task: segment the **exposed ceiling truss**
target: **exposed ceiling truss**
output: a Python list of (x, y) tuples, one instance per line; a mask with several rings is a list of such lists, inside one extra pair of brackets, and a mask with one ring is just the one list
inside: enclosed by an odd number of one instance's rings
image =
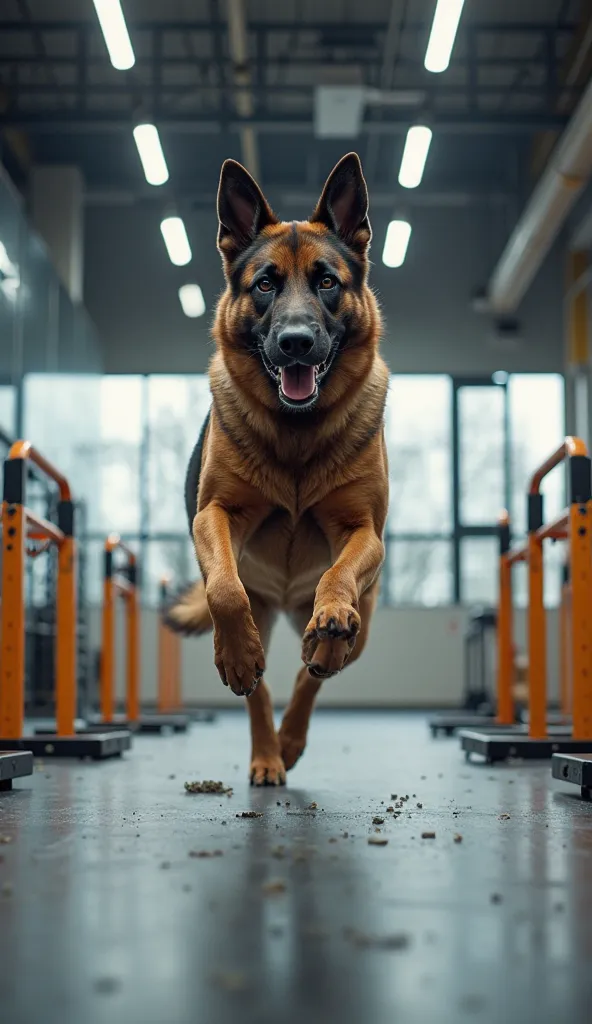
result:
[[(24, 18), (0, 22), (0, 110), (2, 123), (36, 132), (127, 129), (134, 118), (149, 117), (170, 131), (205, 133), (238, 130), (250, 124), (256, 132), (312, 133), (315, 83), (345, 77), (380, 92), (386, 22), (349, 23), (249, 22), (247, 26), (249, 57), (249, 80), (243, 85), (230, 49), (226, 21), (214, 17), (211, 21), (131, 22), (137, 65), (129, 72), (115, 72), (109, 63), (100, 31), (94, 21), (36, 21)], [(468, 22), (459, 31), (453, 64), (445, 76), (427, 74), (421, 61), (429, 26), (411, 21), (404, 26), (390, 90), (384, 94), (380, 121), (367, 116), (361, 127), (364, 135), (402, 132), (419, 111), (432, 117), (442, 132), (522, 132), (562, 128), (582, 88), (579, 82), (565, 83), (561, 70), (576, 24)], [(237, 100), (242, 90), (252, 98), (248, 114)]]

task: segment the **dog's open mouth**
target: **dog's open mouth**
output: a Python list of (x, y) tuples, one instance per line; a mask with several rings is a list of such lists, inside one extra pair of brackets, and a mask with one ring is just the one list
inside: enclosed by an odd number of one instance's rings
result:
[(318, 386), (328, 371), (332, 360), (332, 355), (325, 362), (315, 365), (296, 363), (280, 368), (272, 365), (264, 358), (266, 368), (278, 386), (280, 398), (285, 404), (295, 407), (307, 407), (313, 404), (318, 395)]

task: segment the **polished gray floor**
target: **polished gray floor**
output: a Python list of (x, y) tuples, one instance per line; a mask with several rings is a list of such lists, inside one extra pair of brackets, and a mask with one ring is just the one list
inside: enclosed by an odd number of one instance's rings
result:
[[(422, 717), (379, 713), (316, 713), (309, 749), (284, 790), (251, 790), (246, 783), (247, 723), (242, 713), (221, 715), (214, 725), (196, 725), (187, 736), (138, 738), (124, 761), (99, 764), (47, 762), (0, 799), (0, 1017), (11, 1024), (120, 1024), (225, 1024), (390, 1022), (448, 1024), (472, 1019), (494, 1024), (584, 1023), (592, 1020), (592, 808), (566, 787), (551, 780), (547, 765), (492, 769), (463, 763), (456, 740), (431, 740)], [(233, 797), (185, 795), (184, 781), (217, 778), (234, 787)], [(409, 797), (396, 820), (385, 808), (396, 803), (392, 794)], [(263, 813), (256, 819), (236, 817), (249, 809)], [(389, 839), (386, 847), (367, 843), (372, 836)]]

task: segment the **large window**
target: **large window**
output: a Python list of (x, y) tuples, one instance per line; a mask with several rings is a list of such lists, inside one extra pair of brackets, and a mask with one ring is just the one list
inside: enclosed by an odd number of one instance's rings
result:
[[(558, 444), (564, 432), (563, 378), (551, 375), (502, 375), (497, 385), (489, 379), (456, 380), (444, 375), (394, 375), (391, 379), (385, 421), (391, 495), (386, 537), (387, 554), (381, 599), (389, 604), (430, 606), (454, 603), (492, 603), (496, 600), (498, 551), (495, 525), (501, 508), (510, 508), (515, 538), (525, 531), (525, 496), (528, 477), (535, 465)], [(24, 431), (66, 472), (85, 507), (84, 526), (87, 537), (89, 595), (101, 599), (101, 545), (107, 533), (115, 529), (136, 546), (142, 557), (144, 600), (155, 604), (163, 575), (179, 584), (196, 577), (198, 571), (185, 517), (183, 486), (187, 463), (211, 401), (206, 376), (115, 376), (38, 374), (24, 378)], [(546, 516), (551, 516), (565, 501), (564, 474), (558, 469), (545, 482)], [(560, 545), (549, 551), (545, 594), (549, 603), (555, 603), (559, 592)], [(0, 395), (11, 414), (13, 397)], [(524, 597), (518, 572), (518, 597)]]
[(453, 598), (452, 524), (453, 518), (452, 451), (452, 385), (449, 376), (392, 376), (385, 417), (385, 432), (389, 461), (389, 477), (391, 501), (387, 533), (387, 558), (383, 595), (388, 603), (431, 605), (451, 603)]

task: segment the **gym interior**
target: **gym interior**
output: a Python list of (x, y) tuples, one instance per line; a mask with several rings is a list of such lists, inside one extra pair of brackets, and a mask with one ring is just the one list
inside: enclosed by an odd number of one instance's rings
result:
[[(592, 8), (585, 0), (167, 0), (5, 0), (0, 6), (0, 448), (2, 485), (0, 615), (0, 1000), (2, 1019), (16, 1024), (245, 1022), (481, 1022), (515, 1024), (589, 1020), (592, 913), (592, 623), (590, 329), (592, 218)], [(308, 220), (334, 166), (351, 151), (359, 155), (369, 195), (370, 279), (383, 319), (380, 347), (389, 375), (383, 427), (389, 492), (376, 606), (364, 653), (320, 686), (305, 753), (280, 785), (252, 785), (272, 778), (249, 777), (249, 701), (220, 680), (211, 632), (191, 637), (170, 629), (169, 604), (201, 575), (183, 498), (187, 463), (212, 404), (208, 369), (218, 343), (213, 319), (226, 283), (217, 243), (219, 170), (227, 158), (242, 163), (282, 220)], [(302, 664), (301, 636), (279, 616), (264, 671), (278, 729)], [(224, 459), (209, 459), (210, 480), (229, 472)], [(306, 417), (283, 418), (287, 442)], [(251, 458), (246, 420), (240, 458)], [(215, 587), (203, 580), (212, 617)]]

